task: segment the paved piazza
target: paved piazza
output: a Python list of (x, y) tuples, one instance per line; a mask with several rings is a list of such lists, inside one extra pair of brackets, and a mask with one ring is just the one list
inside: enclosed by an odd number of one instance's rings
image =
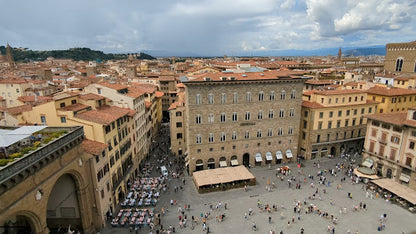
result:
[[(276, 178), (276, 166), (268, 167), (259, 167), (250, 169), (257, 179), (257, 186), (249, 186), (246, 193), (243, 188), (205, 194), (198, 194), (191, 177), (185, 175), (186, 185), (182, 184), (182, 179), (172, 179), (169, 190), (161, 194), (161, 199), (155, 208), (156, 212), (163, 207), (168, 210), (161, 221), (165, 230), (171, 225), (175, 227), (177, 233), (204, 233), (201, 220), (200, 213), (210, 211), (212, 217), (206, 221), (211, 233), (268, 233), (272, 230), (276, 233), (301, 233), (301, 228), (304, 228), (304, 233), (328, 233), (328, 225), (335, 226), (335, 233), (361, 233), (380, 233), (376, 230), (380, 224), (380, 215), (387, 214), (383, 233), (411, 233), (416, 231), (416, 215), (397, 205), (388, 203), (382, 198), (376, 198), (366, 197), (366, 193), (363, 189), (363, 183), (353, 184), (348, 180), (341, 182), (343, 175), (333, 176), (326, 174), (327, 180), (331, 182), (329, 187), (325, 185), (319, 185), (317, 173), (322, 169), (332, 169), (341, 159), (337, 159), (321, 159), (319, 169), (313, 165), (313, 161), (305, 162), (304, 175), (299, 174), (298, 169), (294, 163), (288, 165), (292, 170), (291, 176), (287, 175), (283, 180)], [(338, 223), (333, 225), (330, 218), (326, 219), (314, 213), (305, 214), (304, 198), (307, 198), (307, 204), (314, 204), (320, 210), (338, 218)], [(184, 208), (184, 204), (191, 204), (191, 209), (185, 212), (188, 220), (186, 228), (179, 228), (178, 207)], [(258, 199), (263, 206), (277, 204), (279, 209), (268, 214), (265, 210), (261, 213), (257, 207)], [(295, 184), (288, 188), (288, 179), (293, 176), (302, 180), (301, 189), (295, 189)], [(100, 233), (129, 233), (128, 228), (114, 228), (108, 227)], [(296, 201), (301, 201), (302, 210), (300, 220), (293, 210)], [(191, 216), (199, 217), (199, 220), (194, 229), (191, 228)], [(151, 231), (149, 227), (143, 227), (137, 233), (156, 233), (156, 230)], [(367, 209), (352, 210), (354, 206), (359, 206), (359, 202), (366, 203)], [(270, 192), (266, 191), (266, 187), (269, 180), (276, 185)], [(313, 182), (315, 187), (310, 186), (311, 180), (303, 181), (309, 174), (314, 176)], [(248, 212), (249, 208), (253, 208), (254, 214), (245, 219), (244, 214)], [(217, 222), (215, 217), (221, 214), (226, 214), (222, 222)], [(174, 192), (174, 186), (183, 185), (183, 191)], [(315, 200), (309, 200), (308, 197), (315, 193), (318, 187), (318, 191)], [(170, 205), (170, 199), (177, 200), (177, 205)], [(223, 208), (216, 210), (215, 207), (220, 201)], [(296, 221), (288, 226), (288, 222), (294, 217)], [(253, 221), (257, 226), (257, 231), (252, 230)], [(342, 208), (346, 208), (346, 213), (339, 214)], [(337, 184), (342, 184), (342, 189), (337, 189)], [(213, 203), (213, 211), (209, 207), (209, 203)], [(348, 197), (348, 192), (352, 194), (352, 199)], [(227, 202), (227, 210), (223, 209)], [(272, 219), (269, 224), (269, 215)], [(156, 177), (158, 172), (154, 172)], [(156, 225), (156, 229), (161, 227)]]

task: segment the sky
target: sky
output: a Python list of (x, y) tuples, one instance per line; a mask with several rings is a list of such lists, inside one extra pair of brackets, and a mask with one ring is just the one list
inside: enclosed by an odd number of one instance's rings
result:
[(297, 50), (311, 50), (336, 47), (363, 47), (396, 42), (408, 42), (416, 40), (416, 0), (410, 0), (147, 0), (0, 0), (2, 11), (0, 15), (0, 46), (8, 43), (12, 46), (40, 50), (66, 49), (76, 47), (84, 47), (114, 53), (134, 53), (142, 51), (163, 51), (169, 54), (185, 53), (203, 55), (226, 55), (236, 56), (243, 53), (254, 53), (264, 51)]

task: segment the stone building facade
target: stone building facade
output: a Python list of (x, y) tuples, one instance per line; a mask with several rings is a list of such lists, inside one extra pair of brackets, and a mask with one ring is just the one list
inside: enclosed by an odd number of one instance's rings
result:
[(405, 43), (390, 43), (386, 45), (385, 70), (392, 72), (397, 72), (412, 73), (416, 72), (416, 41)]
[(303, 86), (306, 79), (292, 76), (290, 71), (266, 71), (262, 72), (237, 74), (221, 73), (204, 74), (184, 83), (186, 87), (185, 98), (186, 107), (185, 114), (186, 127), (185, 134), (188, 154), (185, 160), (190, 172), (211, 168), (240, 165), (255, 166), (280, 163), (296, 159), (298, 148), (298, 135)]

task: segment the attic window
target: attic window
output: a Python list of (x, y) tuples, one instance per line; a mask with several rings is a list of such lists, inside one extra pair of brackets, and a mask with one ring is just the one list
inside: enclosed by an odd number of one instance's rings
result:
[(264, 74), (262, 73), (259, 74), (262, 76), (264, 76)]
[(243, 77), (247, 77), (247, 75), (246, 74), (242, 74)]
[(208, 77), (205, 77), (204, 80), (206, 81), (210, 81), (212, 80)]
[(235, 80), (235, 77), (230, 77), (230, 80)]
[(226, 81), (227, 79), (227, 77), (221, 77), (222, 82), (223, 81)]

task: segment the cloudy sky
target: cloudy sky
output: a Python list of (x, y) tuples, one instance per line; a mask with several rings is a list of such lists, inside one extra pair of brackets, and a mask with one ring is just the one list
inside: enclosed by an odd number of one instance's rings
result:
[(333, 47), (347, 47), (381, 45), (391, 42), (406, 42), (416, 40), (416, 0), (410, 0), (147, 0), (0, 0), (2, 11), (0, 15), (0, 45), (4, 45), (8, 42), (14, 47), (25, 47), (35, 50), (66, 49), (73, 47), (86, 47), (107, 52), (117, 52), (121, 53), (157, 50), (174, 53), (185, 52), (203, 55), (237, 55), (241, 53), (269, 50), (308, 50)]

